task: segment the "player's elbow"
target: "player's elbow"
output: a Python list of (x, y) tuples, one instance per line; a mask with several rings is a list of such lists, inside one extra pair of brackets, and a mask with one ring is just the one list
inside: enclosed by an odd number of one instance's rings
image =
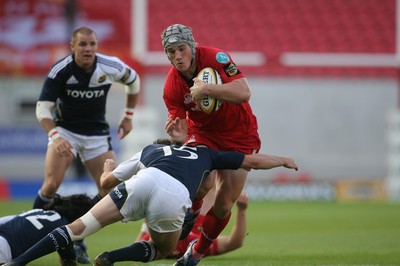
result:
[(250, 90), (244, 90), (242, 91), (237, 95), (235, 100), (232, 102), (237, 103), (246, 103), (250, 101), (251, 94)]
[(242, 78), (235, 81), (238, 87), (239, 85), (240, 89), (236, 90), (239, 92), (238, 98), (238, 101), (241, 103), (249, 102), (251, 97), (251, 92), (250, 87), (248, 83), (246, 78)]
[(244, 241), (244, 239), (236, 239), (236, 240), (231, 242), (229, 246), (230, 247), (226, 247), (226, 252), (230, 252), (238, 249), (242, 247), (243, 247)]
[(232, 248), (232, 250), (235, 250), (240, 248), (243, 247), (244, 242), (242, 241), (236, 243), (235, 244)]

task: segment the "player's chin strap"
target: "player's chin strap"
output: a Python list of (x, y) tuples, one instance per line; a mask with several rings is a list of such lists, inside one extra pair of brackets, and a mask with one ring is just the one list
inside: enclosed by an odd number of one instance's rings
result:
[(101, 224), (98, 221), (92, 214), (90, 211), (78, 219), (82, 221), (85, 226), (85, 228), (81, 234), (79, 235), (75, 235), (69, 227), (70, 226), (66, 226), (68, 233), (69, 234), (72, 241), (75, 241), (83, 239), (88, 236), (93, 234), (98, 231), (102, 228)]

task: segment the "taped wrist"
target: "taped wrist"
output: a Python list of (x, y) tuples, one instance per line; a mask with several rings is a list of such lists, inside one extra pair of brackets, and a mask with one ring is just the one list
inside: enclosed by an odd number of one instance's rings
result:
[(133, 117), (134, 112), (134, 108), (130, 108), (126, 107), (125, 110), (125, 115), (124, 117), (131, 120)]
[(61, 137), (56, 128), (51, 129), (48, 133), (48, 136), (51, 140), (53, 142), (60, 137)]

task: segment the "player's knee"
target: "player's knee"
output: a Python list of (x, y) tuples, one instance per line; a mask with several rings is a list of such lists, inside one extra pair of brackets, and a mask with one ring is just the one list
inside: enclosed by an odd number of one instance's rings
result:
[(234, 203), (235, 202), (228, 198), (219, 198), (219, 200), (216, 200), (214, 205), (213, 210), (215, 214), (218, 218), (224, 218), (228, 215), (229, 215), (234, 204)]
[(217, 216), (219, 219), (223, 219), (229, 215), (231, 211), (231, 209), (225, 206), (215, 205), (214, 206), (213, 211), (216, 217)]
[(164, 250), (157, 249), (156, 257), (157, 261), (159, 259), (166, 259), (168, 256), (169, 255), (174, 251), (174, 248), (169, 248), (171, 249), (162, 249)]
[(234, 243), (233, 242), (231, 247), (232, 249), (233, 250), (238, 249), (242, 247), (244, 243), (244, 238), (240, 239), (237, 239)]

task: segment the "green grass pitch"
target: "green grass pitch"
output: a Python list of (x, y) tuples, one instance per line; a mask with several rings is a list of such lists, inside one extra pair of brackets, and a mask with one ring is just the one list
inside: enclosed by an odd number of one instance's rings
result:
[[(301, 266), (315, 265), (334, 266), (363, 265), (367, 266), (384, 265), (400, 265), (400, 204), (378, 203), (339, 203), (317, 202), (273, 202), (251, 201), (248, 210), (248, 233), (243, 248), (227, 254), (203, 259), (199, 265), (260, 265), (264, 266), (273, 265), (286, 266), (290, 265)], [(116, 223), (85, 239), (88, 246), (88, 253), (92, 259), (101, 252), (121, 247), (132, 243), (135, 239), (140, 226), (141, 222), (130, 222), (126, 224)], [(12, 214), (29, 209), (32, 203), (27, 201), (1, 201), (0, 216)], [(58, 256), (54, 253), (28, 264), (40, 266), (58, 265)], [(174, 260), (160, 260), (145, 265), (172, 265)], [(143, 265), (143, 263), (131, 262), (124, 262), (115, 265)], [(232, 224), (229, 224), (224, 234), (229, 232)]]

